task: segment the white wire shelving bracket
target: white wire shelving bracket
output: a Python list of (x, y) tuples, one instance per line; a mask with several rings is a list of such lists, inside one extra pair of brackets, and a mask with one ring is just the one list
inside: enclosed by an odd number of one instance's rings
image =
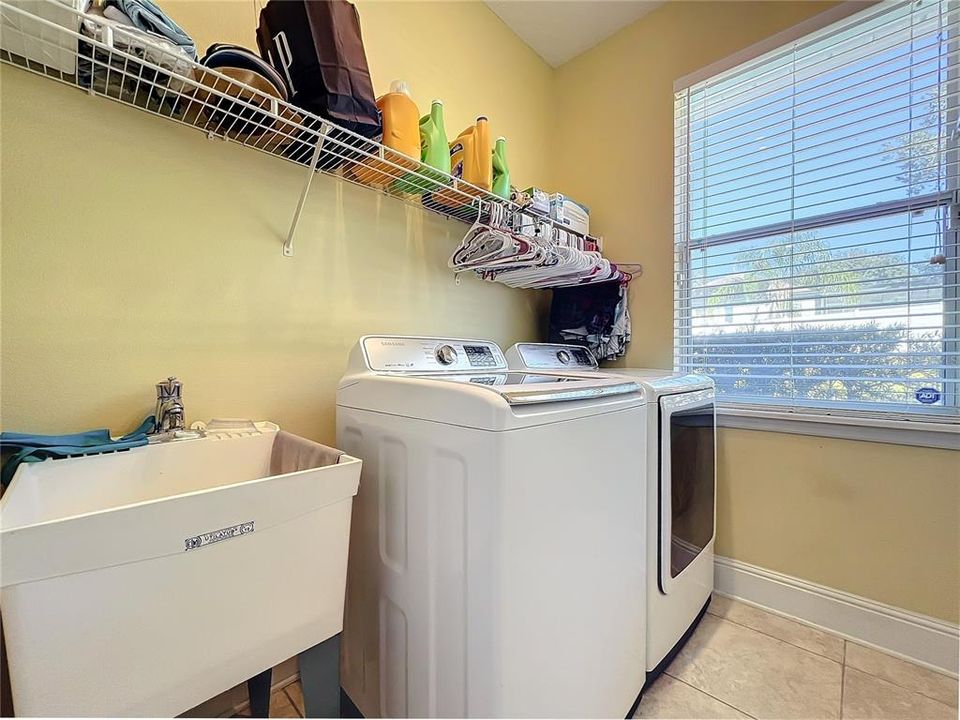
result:
[(309, 192), (313, 178), (316, 173), (319, 160), (323, 147), (326, 132), (321, 128), (311, 160), (306, 180), (300, 196), (288, 234), (283, 246), (283, 254), (288, 257), (293, 256), (293, 241), (297, 226)]
[(367, 188), (439, 215), (468, 223), (487, 215), (492, 204), (499, 204), (514, 215), (514, 225), (548, 226), (554, 234), (566, 233), (565, 241), (586, 250), (601, 250), (601, 239), (572, 231), (561, 224), (397, 152), (218, 71), (204, 67), (161, 39), (77, 8), (78, 0), (0, 0), (0, 61), (201, 131), (210, 139), (219, 138), (295, 163), (308, 170), (282, 250), (284, 256), (293, 256), (294, 241), (314, 176), (319, 172)]

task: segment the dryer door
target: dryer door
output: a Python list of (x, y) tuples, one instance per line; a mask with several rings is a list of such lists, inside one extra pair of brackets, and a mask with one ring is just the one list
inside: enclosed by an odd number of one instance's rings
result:
[(715, 524), (716, 431), (714, 389), (663, 396), (660, 400), (660, 476), (659, 493), (660, 515), (659, 581), (661, 592), (669, 593), (677, 580), (694, 559), (709, 545), (714, 536)]

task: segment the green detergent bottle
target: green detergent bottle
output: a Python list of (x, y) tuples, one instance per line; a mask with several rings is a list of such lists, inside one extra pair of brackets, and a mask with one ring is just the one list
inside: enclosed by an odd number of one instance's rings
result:
[(495, 146), (492, 152), (492, 167), (493, 173), (492, 192), (496, 195), (506, 200), (510, 199), (510, 175), (507, 161), (506, 148), (506, 139), (501, 136), (496, 141)]
[[(421, 145), (420, 154), (421, 163), (425, 166), (421, 168), (418, 175), (410, 174), (394, 183), (393, 188), (400, 192), (416, 195), (421, 195), (437, 188), (425, 187), (430, 184), (423, 181), (424, 176), (444, 185), (448, 184), (451, 167), (449, 148), (444, 124), (443, 105), (442, 100), (434, 100), (432, 104), (430, 114), (422, 117), (419, 123), (420, 141)], [(438, 173), (431, 173), (431, 168), (438, 170)]]
[(421, 162), (429, 166), (437, 169), (448, 175), (451, 169), (449, 146), (445, 129), (442, 100), (433, 100), (430, 114), (420, 119)]

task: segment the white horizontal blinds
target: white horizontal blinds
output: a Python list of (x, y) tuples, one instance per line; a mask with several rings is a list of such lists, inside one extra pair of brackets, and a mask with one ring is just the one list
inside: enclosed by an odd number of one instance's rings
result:
[(878, 4), (814, 34), (676, 93), (675, 104), (675, 362), (679, 369), (712, 375), (724, 400), (750, 404), (773, 403), (792, 407), (927, 414), (942, 418), (958, 415), (958, 279), (956, 227), (958, 172), (958, 0), (923, 0)]

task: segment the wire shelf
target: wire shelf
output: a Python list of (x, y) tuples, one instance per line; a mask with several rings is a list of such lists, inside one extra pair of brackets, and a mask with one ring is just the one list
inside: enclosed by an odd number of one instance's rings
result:
[(584, 251), (600, 251), (601, 239), (575, 232), (553, 220), (429, 166), (309, 112), (223, 72), (204, 67), (167, 40), (79, 8), (81, 0), (0, 0), (0, 61), (202, 131), (210, 138), (220, 138), (300, 165), (310, 171), (283, 251), (291, 255), (294, 232), (315, 173), (330, 175), (446, 217), (469, 223), (488, 218), (492, 205), (500, 205), (513, 219), (513, 227), (533, 229), (537, 236), (545, 231)]

